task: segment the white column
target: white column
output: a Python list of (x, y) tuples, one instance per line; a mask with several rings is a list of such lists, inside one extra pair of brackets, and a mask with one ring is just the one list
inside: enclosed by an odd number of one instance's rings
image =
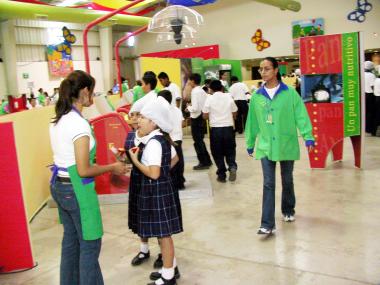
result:
[[(16, 47), (15, 28), (13, 20), (8, 20), (0, 23), (0, 41), (2, 45), (2, 56), (4, 68), (5, 85), (4, 92), (7, 93), (3, 95), (12, 95), (16, 96), (19, 95), (18, 89), (17, 78), (17, 60)], [(0, 98), (1, 96), (4, 94), (0, 94)]]
[(102, 27), (99, 29), (100, 41), (101, 59), (103, 72), (104, 84), (104, 91), (106, 92), (112, 88), (113, 86), (114, 79), (113, 64), (113, 46), (112, 31), (112, 27)]

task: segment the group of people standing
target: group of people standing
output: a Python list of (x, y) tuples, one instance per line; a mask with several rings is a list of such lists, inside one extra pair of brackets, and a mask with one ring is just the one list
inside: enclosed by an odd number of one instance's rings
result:
[[(175, 249), (172, 236), (183, 231), (181, 206), (178, 191), (185, 188), (184, 161), (181, 144), (183, 115), (178, 108), (181, 102), (181, 93), (163, 72), (157, 76), (165, 89), (156, 93), (157, 77), (153, 71), (144, 72), (141, 88), (145, 95), (135, 102), (130, 111), (130, 124), (133, 129), (125, 141), (126, 157), (130, 164), (118, 162), (107, 165), (97, 165), (94, 161), (96, 143), (89, 124), (82, 116), (82, 108), (91, 105), (95, 82), (94, 78), (82, 71), (74, 71), (61, 83), (58, 101), (55, 108), (56, 116), (51, 123), (50, 134), (54, 157), (53, 174), (51, 182), (51, 193), (58, 205), (59, 214), (64, 228), (62, 247), (60, 285), (91, 284), (104, 284), (98, 260), (103, 232), (100, 210), (94, 184), (94, 177), (107, 172), (118, 174), (130, 173), (128, 227), (140, 237), (140, 250), (131, 262), (135, 267), (150, 259), (149, 238), (157, 238), (161, 250), (153, 266), (161, 270), (150, 273), (149, 277), (153, 282), (149, 285), (175, 284), (180, 275), (175, 256)], [(192, 134), (199, 163), (193, 170), (207, 169), (213, 164), (204, 142), (205, 120), (209, 121), (211, 153), (217, 168), (217, 181), (225, 184), (228, 170), (230, 181), (235, 181), (237, 176), (236, 149), (234, 122), (241, 106), (241, 113), (246, 114), (247, 120), (242, 115), (248, 153), (251, 157), (256, 150), (256, 158), (261, 160), (264, 177), (262, 219), (258, 234), (272, 234), (275, 230), (274, 206), (275, 174), (276, 161), (280, 161), (283, 184), (282, 211), (286, 222), (294, 221), (295, 198), (293, 180), (293, 161), (299, 159), (297, 127), (311, 152), (314, 144), (311, 124), (302, 101), (295, 90), (282, 83), (278, 71), (278, 62), (273, 58), (266, 58), (259, 67), (265, 84), (252, 96), (248, 111), (241, 101), (243, 97), (231, 96), (221, 80), (212, 80), (208, 85), (209, 95), (201, 85), (201, 76), (195, 73), (188, 78), (191, 86), (191, 100), (184, 109), (190, 114)], [(232, 77), (231, 93), (247, 93), (248, 89), (238, 84), (237, 78)]]

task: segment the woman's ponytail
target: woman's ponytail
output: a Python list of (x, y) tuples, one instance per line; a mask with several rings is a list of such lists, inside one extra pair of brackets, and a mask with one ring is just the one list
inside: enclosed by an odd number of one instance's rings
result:
[(57, 123), (61, 118), (64, 115), (70, 112), (72, 108), (72, 89), (70, 81), (67, 78), (62, 81), (60, 86), (59, 89), (59, 97), (57, 102), (55, 106), (55, 110), (56, 116), (53, 120), (53, 123)]
[(95, 79), (90, 75), (83, 71), (79, 70), (75, 70), (66, 77), (61, 83), (59, 89), (59, 97), (55, 107), (56, 116), (54, 117), (52, 122), (56, 124), (60, 120), (62, 116), (70, 112), (72, 108), (74, 100), (79, 99), (79, 94), (81, 90), (87, 87), (89, 91), (92, 92), (95, 86)]

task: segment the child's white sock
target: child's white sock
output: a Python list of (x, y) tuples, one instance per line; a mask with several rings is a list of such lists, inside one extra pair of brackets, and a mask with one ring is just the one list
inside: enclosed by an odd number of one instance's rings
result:
[(143, 241), (140, 245), (140, 252), (147, 254), (149, 251), (149, 243), (145, 243)]
[(170, 280), (174, 278), (174, 268), (167, 268), (163, 267), (162, 270), (162, 277), (167, 280)]

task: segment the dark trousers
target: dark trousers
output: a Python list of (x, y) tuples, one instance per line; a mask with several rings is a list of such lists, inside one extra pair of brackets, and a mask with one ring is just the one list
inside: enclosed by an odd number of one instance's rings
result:
[(214, 160), (217, 167), (217, 176), (225, 180), (227, 168), (226, 170), (225, 160), (227, 163), (229, 171), (233, 170), (237, 170), (236, 157), (236, 147), (235, 134), (232, 126), (230, 127), (212, 127), (210, 131), (210, 146), (212, 155)]
[(60, 285), (103, 285), (104, 283), (101, 270), (98, 259), (100, 254), (101, 246), (101, 239), (93, 240), (83, 240), (79, 205), (74, 192), (72, 184), (57, 182), (51, 188), (51, 193), (58, 206), (59, 213), (64, 230), (62, 244), (60, 272)]
[(237, 115), (235, 122), (235, 128), (236, 132), (241, 133), (239, 134), (243, 133), (245, 126), (247, 118), (248, 110), (248, 104), (246, 100), (236, 100), (235, 103), (236, 104), (238, 108)]
[(372, 127), (371, 134), (374, 136), (376, 136), (377, 130), (380, 123), (380, 96), (374, 96), (374, 106), (372, 120)]
[(171, 169), (171, 175), (174, 187), (177, 189), (183, 189), (184, 187), (185, 180), (184, 175), (184, 158), (182, 148), (182, 141), (175, 141), (176, 146), (175, 147), (179, 160), (177, 164)]
[(194, 147), (200, 164), (203, 165), (211, 165), (211, 160), (205, 144), (203, 140), (204, 138), (204, 130), (205, 122), (201, 114), (199, 117), (195, 118), (191, 118), (191, 129), (192, 135), (194, 142)]
[(366, 114), (365, 121), (366, 119), (365, 129), (367, 133), (374, 133), (374, 128), (375, 128), (374, 124), (375, 112), (375, 97), (373, 93), (365, 93), (365, 101), (366, 99), (365, 106), (365, 116)]
[[(263, 173), (264, 180), (263, 191), (262, 212), (261, 227), (268, 229), (272, 229), (275, 228), (275, 192), (276, 162), (272, 161), (267, 158), (263, 158), (261, 161)], [(282, 197), (281, 210), (284, 215), (294, 215), (295, 211), (295, 207), (296, 201), (294, 190), (293, 175), (294, 161), (280, 161), (281, 170), (282, 186)]]

